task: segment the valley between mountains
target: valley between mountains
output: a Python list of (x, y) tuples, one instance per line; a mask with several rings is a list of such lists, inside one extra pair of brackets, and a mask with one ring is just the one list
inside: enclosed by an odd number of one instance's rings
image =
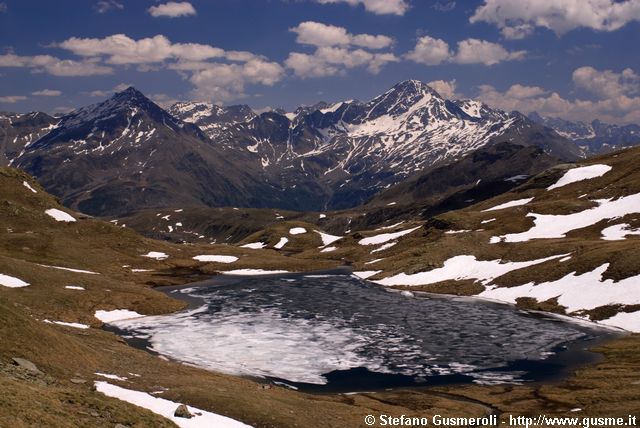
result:
[[(178, 103), (165, 110), (133, 88), (58, 118), (42, 113), (0, 114), (0, 331), (0, 383), (4, 391), (0, 419), (2, 426), (173, 426), (169, 419), (114, 398), (138, 392), (170, 401), (165, 407), (187, 402), (197, 412), (223, 426), (297, 426), (359, 427), (367, 414), (481, 416), (486, 414), (625, 415), (640, 411), (639, 337), (640, 311), (640, 149), (635, 127), (562, 122), (496, 110), (474, 100), (447, 100), (421, 81), (403, 81), (368, 102), (350, 101), (301, 107), (293, 112), (275, 110), (258, 114), (246, 106), (223, 107), (201, 103)], [(609, 329), (617, 338), (598, 345), (599, 361), (570, 368), (571, 375), (551, 382), (479, 382), (345, 394), (300, 392), (263, 378), (233, 376), (188, 365), (129, 346), (121, 337), (100, 327), (122, 320), (185, 311), (186, 303), (156, 289), (161, 286), (180, 287), (213, 277), (326, 271), (347, 266), (355, 276), (415, 300), (437, 295), (480, 298), (514, 306), (515, 312), (552, 314), (559, 319)], [(38, 368), (13, 363), (12, 358), (26, 358)], [(27, 404), (36, 395), (38, 406)]]

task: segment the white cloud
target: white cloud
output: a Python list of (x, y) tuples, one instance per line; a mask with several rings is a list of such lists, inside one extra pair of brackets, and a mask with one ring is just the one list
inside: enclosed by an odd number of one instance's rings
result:
[(437, 65), (449, 60), (451, 56), (451, 54), (448, 43), (443, 40), (434, 38), (429, 36), (426, 36), (419, 38), (413, 50), (406, 54), (406, 58), (417, 63), (420, 63), (428, 65)]
[(120, 10), (124, 9), (124, 5), (114, 0), (101, 0), (96, 3), (94, 7), (97, 12), (101, 14), (109, 12), (109, 11), (117, 9)]
[(345, 28), (312, 21), (306, 21), (288, 30), (297, 34), (296, 42), (300, 44), (312, 45), (317, 47), (344, 46), (352, 45), (374, 49), (380, 49), (388, 47), (393, 44), (393, 39), (387, 36), (363, 34), (354, 35), (347, 32)]
[(398, 62), (399, 60), (396, 56), (391, 53), (373, 53), (360, 49), (352, 49), (340, 47), (319, 47), (312, 55), (294, 52), (290, 54), (285, 63), (287, 67), (293, 70), (295, 75), (302, 78), (319, 77), (331, 76), (344, 73), (345, 69), (350, 69), (358, 67), (366, 67), (367, 71), (373, 74), (379, 73), (382, 67), (391, 62)]
[(53, 97), (62, 95), (62, 92), (58, 90), (44, 89), (42, 90), (32, 92), (32, 95), (37, 96), (42, 96)]
[(573, 81), (576, 86), (604, 99), (614, 96), (631, 95), (637, 95), (640, 91), (640, 75), (636, 74), (631, 68), (624, 69), (621, 73), (616, 73), (611, 70), (606, 70), (600, 71), (588, 66), (578, 68), (574, 71), (572, 77)]
[(449, 81), (441, 80), (437, 80), (429, 82), (428, 81), (428, 85), (446, 99), (455, 99), (462, 98), (460, 94), (456, 93), (457, 84), (455, 79), (453, 79)]
[(621, 124), (632, 123), (640, 123), (640, 99), (637, 84), (631, 93), (620, 89), (626, 85), (619, 81), (630, 78), (637, 79), (638, 75), (629, 68), (617, 74), (609, 70), (599, 71), (586, 66), (573, 72), (573, 80), (578, 86), (591, 84), (589, 88), (591, 93), (596, 95), (599, 99), (591, 100), (576, 98), (572, 100), (564, 98), (556, 92), (548, 91), (540, 87), (514, 84), (503, 93), (491, 85), (483, 85), (479, 87), (480, 92), (478, 98), (489, 105), (509, 111), (516, 110), (525, 113), (536, 111), (544, 116), (558, 117), (570, 120), (587, 121), (598, 119), (608, 122)]
[(476, 64), (493, 65), (505, 61), (518, 60), (524, 58), (526, 51), (521, 51), (509, 52), (502, 45), (486, 41), (471, 38), (458, 42), (458, 50), (452, 61), (461, 64)]
[(526, 55), (526, 51), (509, 51), (499, 44), (471, 38), (458, 42), (457, 47), (457, 52), (452, 51), (449, 45), (446, 41), (428, 36), (423, 36), (418, 39), (415, 48), (405, 55), (406, 58), (417, 63), (421, 63), (427, 65), (438, 65), (444, 62), (449, 62), (461, 64), (476, 64), (493, 65), (502, 62), (522, 59)]
[(399, 15), (404, 15), (408, 9), (409, 6), (406, 0), (316, 0), (317, 2), (322, 4), (337, 3), (346, 3), (352, 6), (364, 5), (365, 10), (380, 15), (388, 14)]
[(91, 60), (80, 61), (70, 60), (64, 60), (48, 55), (24, 56), (20, 56), (13, 54), (7, 54), (5, 55), (0, 55), (0, 67), (30, 68), (35, 72), (45, 72), (57, 76), (86, 76), (112, 74), (113, 69), (99, 64)]
[(253, 59), (242, 64), (208, 63), (200, 69), (194, 71), (188, 80), (196, 87), (192, 92), (193, 98), (225, 101), (246, 97), (245, 88), (247, 84), (259, 84), (271, 86), (283, 78), (284, 70), (280, 64), (259, 59)]
[(630, 22), (640, 20), (640, 1), (636, 0), (485, 0), (484, 4), (476, 9), (474, 14), (470, 19), (470, 23), (485, 22), (496, 25), (506, 38), (516, 39), (525, 37), (531, 33), (535, 27), (543, 27), (551, 30), (560, 35), (577, 28), (584, 27), (600, 31), (615, 31)]
[(113, 64), (138, 64), (162, 62), (168, 59), (173, 59), (189, 61), (199, 61), (207, 59), (224, 57), (225, 50), (208, 45), (189, 43), (173, 43), (166, 37), (162, 35), (135, 40), (123, 34), (115, 34), (101, 39), (72, 37), (58, 44), (56, 46), (70, 51), (77, 55), (86, 57), (107, 56), (107, 62)]
[(150, 7), (147, 11), (154, 17), (168, 17), (173, 18), (185, 16), (189, 16), (196, 15), (196, 11), (192, 4), (188, 2), (169, 2), (167, 3)]
[(12, 104), (21, 101), (25, 100), (28, 98), (25, 96), (21, 96), (15, 95), (13, 96), (0, 96), (0, 103)]
[(132, 86), (134, 86), (133, 85), (126, 83), (120, 83), (114, 87), (110, 90), (95, 90), (88, 93), (89, 96), (94, 97), (98, 97), (102, 98), (110, 96), (116, 92), (120, 92)]

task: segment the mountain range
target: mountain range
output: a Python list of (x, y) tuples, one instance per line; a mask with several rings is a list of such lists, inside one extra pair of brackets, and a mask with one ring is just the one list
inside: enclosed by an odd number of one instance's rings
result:
[(272, 111), (257, 114), (247, 106), (222, 107), (203, 103), (177, 103), (166, 111), (131, 87), (102, 102), (76, 110), (58, 119), (42, 113), (23, 115), (3, 115), (0, 119), (4, 163), (19, 167), (36, 176), (46, 189), (61, 199), (65, 205), (92, 215), (125, 215), (144, 208), (221, 206), (266, 207), (296, 210), (321, 210), (350, 208), (367, 201), (374, 195), (432, 167), (446, 164), (484, 146), (504, 142), (540, 147), (548, 154), (564, 161), (576, 160), (583, 152), (571, 140), (517, 112), (509, 113), (491, 108), (475, 100), (446, 100), (427, 85), (415, 79), (399, 83), (384, 93), (367, 102), (350, 101), (301, 107), (294, 112)]

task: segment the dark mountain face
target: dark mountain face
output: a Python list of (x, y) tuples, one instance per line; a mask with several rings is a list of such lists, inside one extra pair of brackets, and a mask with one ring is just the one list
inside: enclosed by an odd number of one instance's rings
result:
[(534, 121), (545, 126), (553, 129), (561, 135), (571, 140), (581, 147), (587, 152), (592, 153), (603, 153), (613, 151), (640, 144), (640, 126), (635, 124), (623, 125), (608, 124), (595, 119), (592, 123), (579, 122), (573, 122), (557, 118), (543, 117), (535, 112), (529, 114), (529, 118)]
[(388, 91), (366, 103), (351, 101), (298, 108), (294, 114), (274, 111), (257, 114), (246, 105), (223, 107), (202, 103), (178, 103), (168, 113), (132, 87), (105, 101), (77, 110), (52, 123), (46, 121), (23, 153), (5, 150), (15, 164), (35, 175), (44, 186), (71, 207), (96, 215), (119, 215), (149, 208), (190, 206), (225, 206), (270, 207), (297, 210), (321, 210), (353, 207), (365, 201), (380, 191), (432, 166), (447, 163), (485, 146), (505, 141), (542, 147), (544, 151), (562, 159), (575, 159), (580, 153), (575, 145), (551, 130), (517, 113), (508, 114), (472, 100), (446, 101), (424, 83), (413, 80), (399, 83)]
[(29, 114), (0, 113), (0, 166), (8, 166), (28, 147), (35, 141), (52, 130), (59, 120), (44, 113), (39, 112), (27, 113)]

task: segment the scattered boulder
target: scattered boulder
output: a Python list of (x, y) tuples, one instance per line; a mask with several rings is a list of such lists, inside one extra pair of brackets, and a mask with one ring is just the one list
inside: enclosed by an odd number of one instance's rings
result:
[(78, 384), (82, 384), (86, 383), (86, 380), (78, 378), (71, 378), (70, 381), (71, 383)]
[(12, 358), (14, 364), (34, 374), (44, 374), (43, 372), (39, 370), (35, 364), (30, 361), (23, 358), (16, 357)]
[(116, 428), (129, 428), (128, 426), (118, 423), (113, 427)]
[(174, 413), (174, 416), (184, 418), (190, 419), (191, 418), (195, 416), (188, 410), (188, 409), (186, 405), (182, 404), (180, 404), (176, 409)]

